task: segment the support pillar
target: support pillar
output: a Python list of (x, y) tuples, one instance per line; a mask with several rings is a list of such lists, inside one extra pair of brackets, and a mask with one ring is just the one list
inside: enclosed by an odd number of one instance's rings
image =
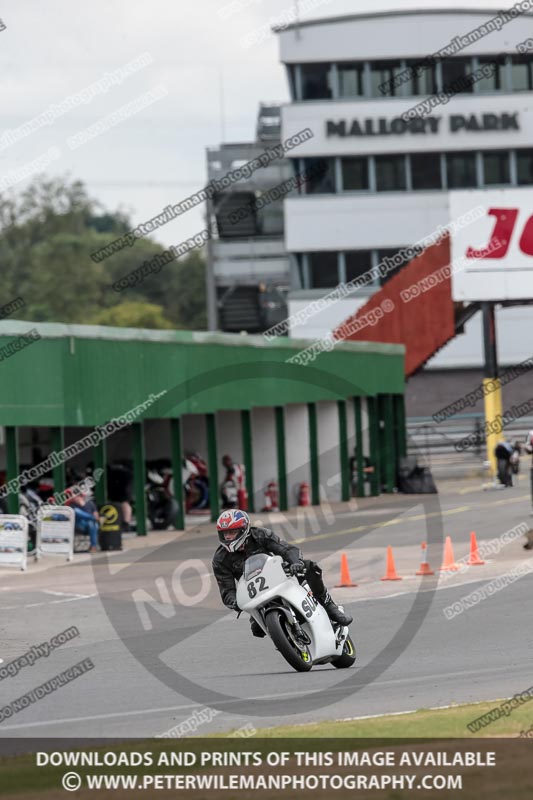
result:
[(103, 437), (93, 449), (94, 470), (99, 469), (103, 471), (101, 476), (94, 488), (95, 500), (98, 507), (105, 504), (107, 501), (107, 440)]
[(287, 510), (288, 506), (287, 487), (286, 453), (285, 448), (285, 431), (284, 408), (281, 406), (275, 406), (275, 413), (276, 436), (277, 452), (278, 477), (279, 495), (279, 506), (282, 511)]
[(251, 421), (251, 410), (241, 410), (241, 423), (242, 445), (243, 457), (245, 472), (245, 481), (248, 498), (248, 512), (255, 513), (254, 494), (253, 461), (252, 428)]
[(179, 530), (185, 530), (185, 510), (183, 486), (182, 475), (182, 462), (183, 458), (182, 445), (181, 418), (172, 418), (170, 422), (171, 458), (173, 477), (174, 495), (179, 507), (176, 518), (176, 528)]
[(311, 501), (312, 505), (320, 505), (319, 476), (319, 464), (318, 441), (317, 410), (316, 403), (311, 402), (307, 404), (308, 412), (309, 442), (310, 471), (311, 483)]
[(348, 441), (347, 428), (346, 401), (338, 399), (337, 404), (338, 410), (339, 432), (340, 465), (341, 477), (341, 500), (345, 502), (351, 499), (351, 483), (349, 469), (349, 464)]
[(485, 364), (483, 385), (485, 390), (484, 403), (487, 458), (491, 465), (493, 478), (497, 472), (497, 465), (494, 450), (498, 441), (502, 438), (502, 409), (501, 388), (498, 377), (498, 367), (496, 333), (494, 303), (484, 302), (482, 304), (484, 351)]
[(213, 413), (207, 413), (206, 418), (207, 450), (208, 456), (209, 494), (210, 509), (211, 511), (211, 521), (215, 523), (220, 513), (218, 470), (217, 442), (216, 429), (216, 415)]
[[(14, 426), (5, 426), (6, 448), (6, 475), (7, 483), (18, 478), (19, 474), (18, 441), (18, 429)], [(18, 490), (7, 494), (7, 500), (8, 514), (19, 514), (19, 507)]]
[(371, 474), (371, 492), (372, 496), (379, 496), (381, 489), (381, 474), (382, 470), (380, 441), (379, 430), (379, 420), (378, 401), (377, 397), (368, 397), (367, 402), (369, 429), (369, 452), (370, 461), (375, 470)]
[[(54, 466), (52, 470), (53, 475), (54, 495), (64, 492), (66, 487), (66, 465), (64, 461)], [(58, 453), (64, 449), (64, 428), (60, 426), (55, 426), (50, 429), (51, 433), (51, 443), (52, 451)]]
[(396, 437), (393, 399), (392, 395), (388, 394), (383, 397), (383, 417), (384, 421), (383, 436), (383, 446), (384, 476), (387, 493), (392, 493), (396, 485), (396, 450), (395, 441)]
[(353, 397), (355, 422), (355, 447), (357, 478), (357, 488), (356, 493), (358, 497), (365, 497), (365, 491), (364, 455), (364, 446), (362, 420), (361, 397)]
[(135, 506), (135, 511), (137, 530), (137, 536), (146, 536), (147, 532), (146, 523), (145, 477), (145, 472), (146, 468), (145, 463), (144, 428), (142, 421), (132, 422), (133, 452), (134, 480)]
[(396, 437), (396, 444), (397, 458), (399, 459), (407, 456), (407, 435), (405, 411), (405, 399), (403, 395), (394, 395), (394, 402), (395, 425)]

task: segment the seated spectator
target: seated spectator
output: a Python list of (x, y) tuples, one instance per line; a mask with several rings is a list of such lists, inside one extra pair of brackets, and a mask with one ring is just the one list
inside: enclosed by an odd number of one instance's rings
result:
[(88, 494), (76, 494), (66, 503), (73, 507), (75, 514), (75, 529), (82, 533), (90, 536), (90, 545), (89, 552), (97, 552), (99, 525), (99, 516), (97, 506)]

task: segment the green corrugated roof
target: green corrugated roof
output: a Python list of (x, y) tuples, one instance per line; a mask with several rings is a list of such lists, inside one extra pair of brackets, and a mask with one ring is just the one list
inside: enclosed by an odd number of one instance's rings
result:
[[(261, 335), (250, 335), (182, 330), (159, 330), (89, 325), (71, 325), (59, 323), (37, 323), (29, 321), (11, 320), (2, 320), (0, 324), (0, 336), (17, 336), (26, 332), (30, 329), (36, 329), (41, 337), (46, 339), (73, 338), (115, 341), (148, 341), (162, 343), (181, 343), (216, 344), (231, 347), (281, 348), (299, 350), (309, 346), (315, 340), (284, 337), (279, 337), (269, 342)], [(404, 345), (369, 342), (341, 342), (335, 345), (335, 349), (351, 352), (366, 353), (404, 355), (405, 349)]]

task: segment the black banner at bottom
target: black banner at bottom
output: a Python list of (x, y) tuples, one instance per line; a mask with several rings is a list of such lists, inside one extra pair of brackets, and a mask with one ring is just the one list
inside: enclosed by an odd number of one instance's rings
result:
[(200, 799), (261, 797), (294, 800), (305, 797), (327, 800), (334, 798), (375, 798), (379, 800), (398, 800), (404, 798), (458, 797), (464, 800), (533, 797), (533, 739), (522, 737), (504, 739), (408, 740), (341, 738), (334, 739), (264, 738), (253, 736), (248, 738), (161, 738), (150, 740), (80, 739), (22, 739), (0, 740), (0, 796), (4, 798), (37, 797), (51, 800), (74, 793), (77, 800), (102, 797), (153, 798), (163, 797)]

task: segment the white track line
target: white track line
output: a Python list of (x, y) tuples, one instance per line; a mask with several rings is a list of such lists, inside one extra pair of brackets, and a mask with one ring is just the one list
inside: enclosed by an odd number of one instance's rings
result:
[[(51, 720), (23, 723), (12, 725), (2, 725), (0, 729), (0, 740), (2, 731), (8, 731), (20, 729), (44, 727), (54, 725), (63, 725), (69, 723), (75, 723), (114, 719), (127, 718), (137, 716), (147, 716), (154, 714), (193, 710), (198, 708), (198, 702), (174, 706), (117, 712)], [(508, 674), (509, 670), (507, 666), (498, 668), (492, 667), (481, 669), (458, 671), (454, 673), (432, 674), (428, 676), (412, 676), (382, 681), (379, 685), (409, 684), (426, 677), (445, 678), (478, 676), (483, 673)], [(262, 700), (277, 699), (285, 697), (290, 698), (296, 696), (309, 694), (307, 690), (293, 691), (256, 696), (255, 700)], [(233, 698), (217, 702), (217, 706), (230, 706), (236, 703), (240, 704), (247, 698)], [(331, 693), (337, 691), (345, 693), (345, 686), (327, 686), (327, 691)], [(413, 711), (393, 712), (375, 716), (388, 716), (393, 714), (414, 713)], [(319, 694), (324, 689), (316, 689), (312, 694)], [(484, 700), (475, 702), (493, 702)], [(228, 707), (228, 713), (232, 713)], [(446, 705), (439, 708), (446, 708)], [(359, 717), (363, 719), (368, 717)]]
[[(0, 612), (7, 610), (41, 607), (56, 604), (61, 604), (76, 601), (83, 599), (89, 599), (97, 596), (95, 593), (90, 595), (77, 595), (65, 597), (63, 599), (55, 600), (51, 600), (34, 603), (8, 606), (0, 606)], [(61, 593), (46, 592), (50, 594), (59, 594)]]

